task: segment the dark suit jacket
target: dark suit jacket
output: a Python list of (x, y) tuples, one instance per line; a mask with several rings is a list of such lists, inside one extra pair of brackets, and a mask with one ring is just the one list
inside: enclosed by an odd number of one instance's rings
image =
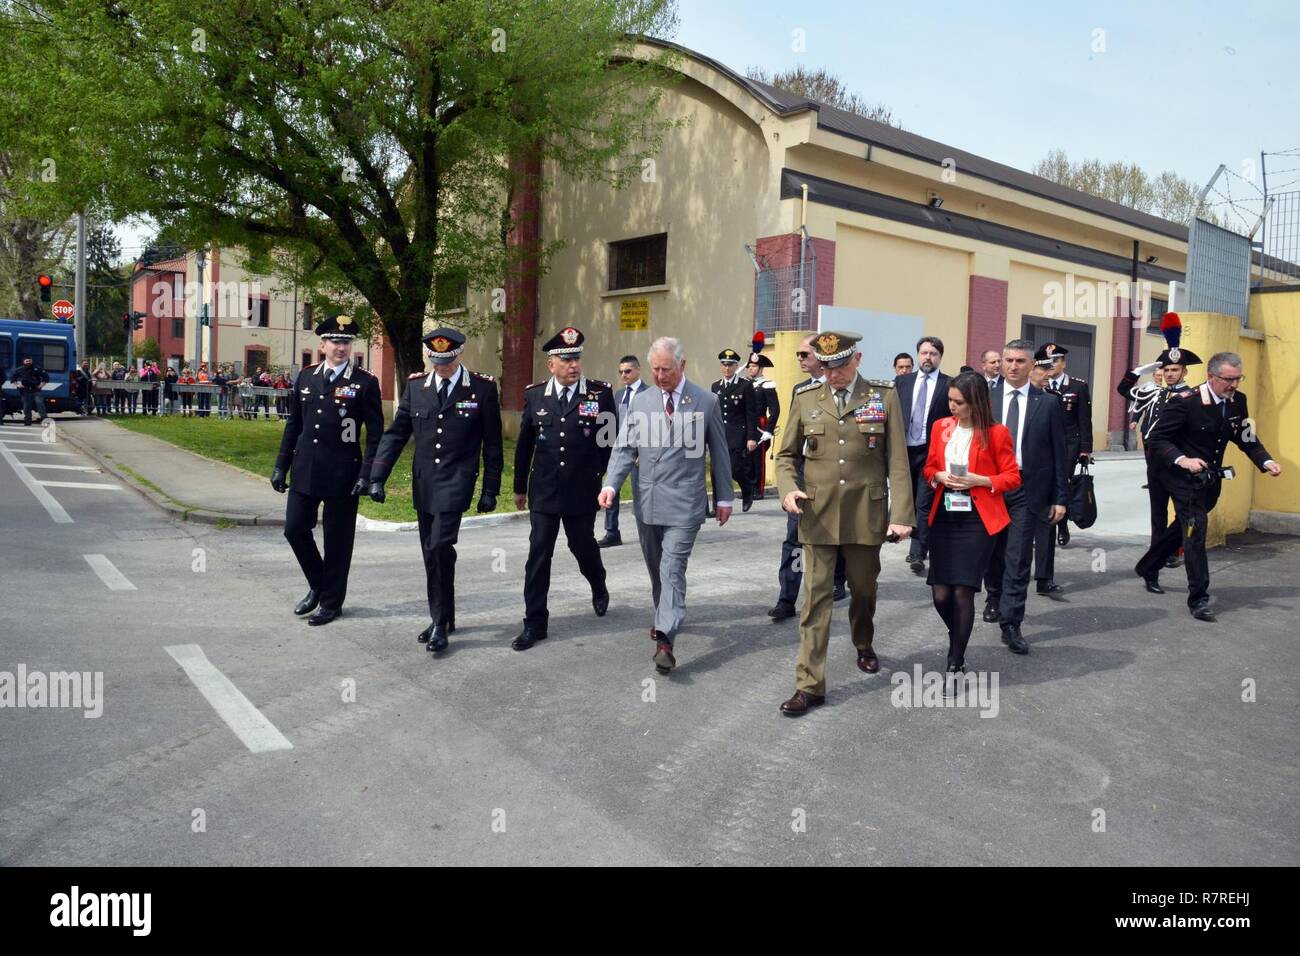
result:
[[(951, 377), (940, 371), (937, 375), (926, 419), (927, 437), (935, 422), (950, 416), (948, 400), (948, 388)], [(896, 393), (902, 407), (905, 429), (910, 425), (915, 388), (919, 372), (915, 371), (895, 378)]]
[[(326, 387), (323, 364), (307, 367), (299, 373), (294, 387), (285, 394), (287, 418), (276, 463), (276, 468), (289, 471), (292, 490), (316, 497), (347, 497), (358, 478), (368, 479), (383, 429), (383, 415), (379, 381), (374, 375), (348, 362), (334, 385)], [(365, 435), (364, 452), (359, 431), (364, 426)]]
[(598, 509), (597, 498), (619, 426), (613, 391), (607, 383), (583, 378), (567, 406), (562, 404), (560, 395), (552, 390), (551, 379), (526, 388), (514, 464), (514, 494), (529, 495), (528, 510), (542, 514), (577, 515), (593, 513)]
[[(1066, 461), (1065, 426), (1062, 405), (1058, 397), (1050, 395), (1029, 384), (1027, 406), (1021, 410), (1021, 458), (1022, 486), (1031, 512), (1040, 513), (1050, 506), (1067, 504), (1069, 468)], [(1003, 400), (1007, 382), (1003, 379), (989, 390), (994, 420), (1002, 424)]]

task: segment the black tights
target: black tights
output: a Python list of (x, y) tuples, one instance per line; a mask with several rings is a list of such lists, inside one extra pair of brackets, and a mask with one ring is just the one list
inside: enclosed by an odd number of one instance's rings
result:
[(967, 586), (934, 584), (932, 588), (934, 606), (948, 628), (950, 645), (948, 655), (948, 668), (958, 668), (964, 664), (964, 656), (973, 628), (975, 605), (974, 599), (975, 589)]

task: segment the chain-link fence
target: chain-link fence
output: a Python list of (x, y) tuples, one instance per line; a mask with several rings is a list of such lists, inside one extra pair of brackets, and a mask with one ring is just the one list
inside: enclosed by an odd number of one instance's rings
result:
[(811, 331), (817, 326), (814, 311), (816, 299), (816, 254), (813, 242), (808, 242), (804, 251), (804, 262), (785, 266), (769, 266), (755, 258), (756, 273), (755, 282), (754, 330), (770, 335), (779, 331)]

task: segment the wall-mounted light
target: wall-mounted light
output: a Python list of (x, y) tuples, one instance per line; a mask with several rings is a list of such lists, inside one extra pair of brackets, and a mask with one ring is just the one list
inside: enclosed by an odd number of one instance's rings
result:
[(1158, 261), (1158, 257), (1154, 255), (1146, 257), (1146, 264), (1153, 264)]
[(938, 209), (942, 207), (943, 203), (943, 198), (937, 195), (933, 195), (929, 200), (929, 205), (931, 208)]

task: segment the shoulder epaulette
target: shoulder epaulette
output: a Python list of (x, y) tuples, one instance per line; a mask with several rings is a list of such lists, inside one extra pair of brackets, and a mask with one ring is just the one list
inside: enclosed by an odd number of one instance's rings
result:
[(796, 395), (808, 392), (821, 388), (822, 382), (810, 382), (795, 390)]
[(1199, 389), (1190, 387), (1185, 389), (1171, 392), (1173, 396), (1181, 398), (1188, 398), (1199, 394)]
[(610, 389), (611, 387), (609, 383), (600, 380), (588, 379), (586, 384), (590, 387), (594, 386), (598, 388)]
[(471, 370), (470, 374), (475, 377), (488, 382), (494, 382), (497, 380), (492, 376), (485, 373), (476, 372)]
[(763, 380), (762, 387), (770, 389), (776, 389), (776, 383), (770, 380)]
[(427, 372), (420, 372), (418, 373), (413, 373), (408, 376), (408, 380), (412, 380), (426, 377)]
[(891, 379), (868, 379), (868, 384), (877, 387), (895, 388), (895, 382)]
[(1087, 381), (1079, 377), (1075, 376), (1071, 376), (1071, 383), (1077, 383), (1087, 385)]
[(534, 389), (543, 386), (547, 383), (543, 381), (531, 384), (526, 386), (526, 390)]

